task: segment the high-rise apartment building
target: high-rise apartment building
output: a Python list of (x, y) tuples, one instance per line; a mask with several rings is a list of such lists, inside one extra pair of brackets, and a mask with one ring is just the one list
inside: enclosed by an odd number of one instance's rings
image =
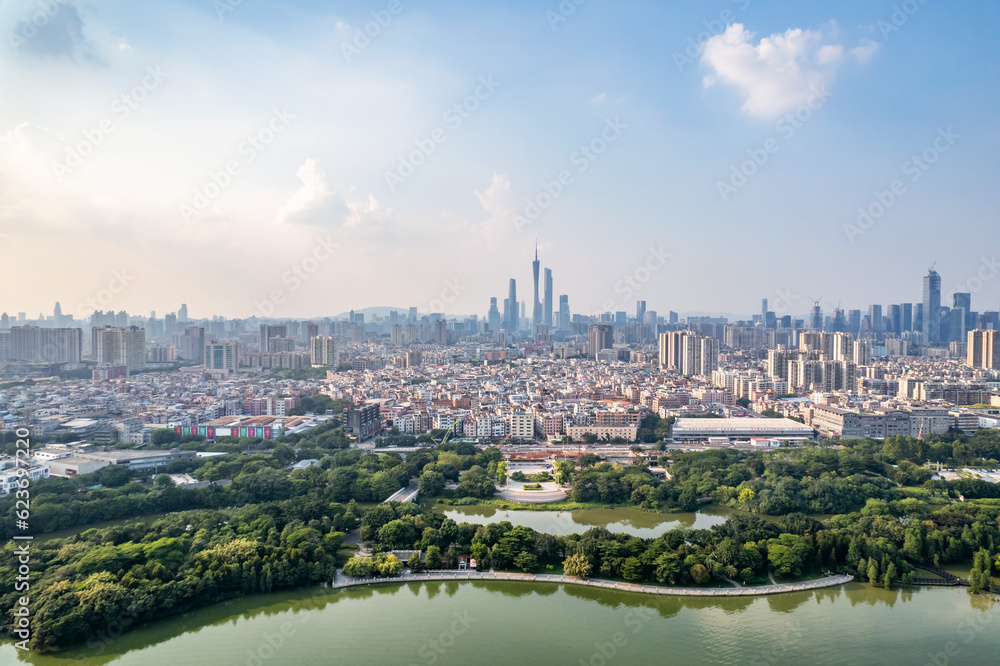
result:
[(720, 348), (718, 339), (704, 336), (701, 332), (685, 331), (668, 331), (661, 334), (659, 340), (659, 358), (661, 367), (674, 370), (685, 376), (709, 375), (718, 368), (719, 352)]
[(967, 359), (966, 363), (969, 367), (1000, 370), (1000, 331), (976, 329), (968, 332), (967, 337)]
[(310, 339), (310, 353), (312, 366), (325, 366), (335, 368), (340, 365), (340, 358), (339, 339), (336, 337), (324, 336), (318, 336)]
[(145, 330), (136, 326), (120, 327), (93, 328), (92, 332), (92, 347), (95, 359), (99, 365), (125, 365), (130, 374), (143, 370), (145, 366)]
[(588, 342), (587, 353), (590, 358), (596, 358), (597, 353), (604, 349), (612, 348), (613, 344), (613, 327), (606, 324), (595, 324), (588, 327)]
[(80, 363), (82, 355), (82, 328), (42, 328), (35, 326), (15, 326), (0, 333), (0, 362), (13, 361), (48, 363)]
[(278, 348), (273, 348), (274, 346), (270, 341), (275, 338), (288, 338), (288, 329), (287, 325), (271, 325), (261, 324), (259, 336), (260, 340), (260, 351), (264, 353), (276, 353), (285, 350)]

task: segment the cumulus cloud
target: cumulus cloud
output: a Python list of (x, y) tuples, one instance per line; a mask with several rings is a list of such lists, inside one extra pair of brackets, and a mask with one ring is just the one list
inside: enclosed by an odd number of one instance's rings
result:
[(859, 62), (863, 64), (868, 62), (875, 54), (879, 49), (879, 43), (869, 39), (867, 39), (862, 41), (861, 45), (855, 48), (850, 51), (851, 55)]
[[(758, 117), (774, 117), (807, 102), (811, 96), (831, 83), (835, 75), (837, 65), (844, 61), (843, 45), (826, 43), (831, 38), (826, 34), (811, 30), (795, 29), (765, 37), (754, 43), (755, 34), (740, 24), (732, 24), (722, 33), (706, 40), (701, 59), (702, 63), (711, 67), (714, 73), (705, 77), (705, 86), (720, 84), (736, 86), (746, 96), (741, 110)], [(860, 60), (857, 53), (851, 51), (855, 58)]]
[(296, 172), (296, 176), (304, 183), (279, 210), (278, 219), (280, 223), (364, 229), (378, 228), (388, 221), (393, 210), (384, 206), (372, 195), (361, 201), (350, 201), (343, 195), (329, 188), (325, 174), (320, 170), (317, 160), (309, 157)]

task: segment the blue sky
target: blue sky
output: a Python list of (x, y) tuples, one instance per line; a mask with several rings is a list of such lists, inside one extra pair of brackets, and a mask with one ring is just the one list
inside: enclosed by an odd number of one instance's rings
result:
[[(553, 269), (556, 294), (569, 293), (572, 312), (633, 311), (638, 298), (656, 310), (754, 313), (765, 296), (791, 314), (805, 313), (814, 298), (847, 308), (920, 299), (920, 278), (934, 261), (948, 292), (972, 290), (974, 310), (1000, 308), (997, 255), (1000, 8), (996, 2), (647, 2), (363, 3), (163, 2), (150, 7), (98, 1), (84, 3), (7, 1), (0, 5), (0, 91), (0, 232), (7, 271), (24, 277), (0, 286), (4, 310), (36, 313), (61, 300), (64, 311), (82, 314), (93, 303), (134, 312), (169, 311), (186, 301), (192, 314), (316, 316), (380, 304), (483, 314), (492, 295), (504, 298), (508, 277), (518, 278), (520, 298), (530, 298), (530, 262), (537, 237), (542, 265)], [(547, 204), (532, 221), (528, 201)], [(859, 221), (859, 208), (876, 214)]]

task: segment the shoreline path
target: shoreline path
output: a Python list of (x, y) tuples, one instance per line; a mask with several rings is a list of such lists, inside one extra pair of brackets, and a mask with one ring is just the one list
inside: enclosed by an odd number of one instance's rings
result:
[(431, 581), (509, 581), (583, 585), (629, 592), (683, 596), (755, 596), (804, 591), (842, 585), (855, 580), (851, 575), (833, 575), (818, 579), (791, 583), (732, 588), (699, 588), (643, 585), (596, 579), (587, 579), (555, 574), (530, 574), (483, 572), (467, 572), (459, 571), (451, 573), (438, 572), (418, 574), (408, 573), (386, 578), (346, 578), (339, 569), (336, 580), (331, 586), (336, 589), (375, 584), (398, 584)]

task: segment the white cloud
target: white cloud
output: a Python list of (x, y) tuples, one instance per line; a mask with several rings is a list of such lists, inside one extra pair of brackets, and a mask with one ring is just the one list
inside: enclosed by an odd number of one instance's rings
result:
[(755, 116), (773, 117), (806, 102), (815, 91), (831, 83), (835, 74), (835, 67), (843, 58), (843, 46), (823, 43), (828, 37), (816, 31), (796, 29), (762, 38), (757, 44), (752, 43), (755, 35), (740, 24), (732, 24), (723, 33), (710, 38), (705, 42), (701, 61), (714, 69), (714, 75), (705, 76), (704, 85), (726, 84), (738, 87), (746, 97), (742, 109)]
[(868, 62), (875, 54), (879, 49), (880, 45), (878, 42), (867, 39), (862, 41), (862, 45), (855, 48), (850, 51), (851, 55), (859, 62), (863, 64)]
[(393, 209), (383, 206), (372, 194), (364, 201), (348, 201), (346, 197), (330, 189), (327, 184), (325, 175), (319, 168), (317, 160), (309, 157), (296, 172), (296, 176), (304, 183), (278, 211), (278, 221), (283, 224), (296, 224), (363, 229), (377, 228), (388, 222)]

